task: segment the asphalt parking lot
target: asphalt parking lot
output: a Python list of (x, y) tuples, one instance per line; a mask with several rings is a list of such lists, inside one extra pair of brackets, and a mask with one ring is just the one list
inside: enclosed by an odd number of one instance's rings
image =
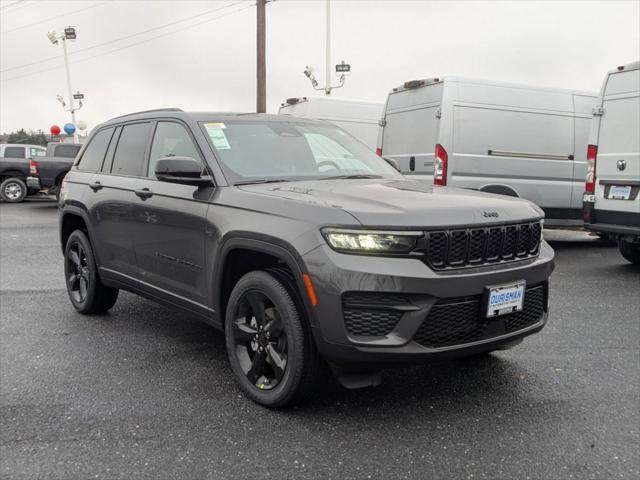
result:
[(18, 205), (0, 204), (0, 477), (8, 479), (55, 479), (344, 478), (603, 479), (640, 478), (640, 269), (627, 263), (614, 247), (580, 232), (549, 232), (547, 236), (558, 255), (551, 287), (551, 315), (548, 327), (513, 350), (475, 358), (384, 372), (382, 387), (349, 392), (332, 383), (326, 394), (307, 404), (285, 411), (269, 411), (248, 401), (236, 387), (228, 367), (222, 334), (181, 314), (125, 293), (107, 316), (87, 318), (75, 313), (66, 296), (57, 233), (57, 208), (53, 201), (31, 201)]

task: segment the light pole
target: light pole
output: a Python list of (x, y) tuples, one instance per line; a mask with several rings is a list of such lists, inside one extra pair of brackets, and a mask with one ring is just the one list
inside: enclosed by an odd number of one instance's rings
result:
[(306, 66), (306, 67), (303, 73), (308, 77), (312, 84), (312, 87), (316, 90), (323, 90), (328, 97), (330, 95), (332, 90), (343, 86), (347, 75), (350, 74), (350, 65), (345, 63), (344, 60), (339, 64), (335, 65), (335, 72), (340, 75), (339, 80), (339, 84), (334, 86), (331, 85), (331, 29), (330, 25), (331, 17), (330, 0), (326, 0), (326, 30), (325, 73), (325, 87), (320, 87), (314, 75), (314, 70), (312, 66)]
[[(61, 103), (65, 111), (69, 111), (71, 113), (72, 123), (76, 127), (76, 121), (75, 112), (84, 106), (82, 102), (83, 95), (79, 93), (75, 95), (72, 92), (70, 73), (68, 59), (66, 40), (76, 40), (76, 32), (74, 27), (69, 26), (65, 28), (63, 33), (58, 34), (54, 31), (48, 32), (48, 37), (53, 45), (57, 45), (61, 41), (63, 46), (64, 58), (68, 91), (68, 96), (69, 108), (66, 108), (66, 104), (60, 95), (56, 97)], [(77, 142), (77, 129), (73, 133), (74, 138), (74, 142)], [(76, 98), (78, 101), (78, 105), (76, 108)]]

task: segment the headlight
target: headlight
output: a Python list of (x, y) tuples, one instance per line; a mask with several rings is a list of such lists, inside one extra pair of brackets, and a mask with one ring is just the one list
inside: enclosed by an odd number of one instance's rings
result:
[(422, 236), (423, 232), (401, 232), (379, 231), (353, 230), (347, 230), (331, 228), (322, 229), (322, 233), (326, 240), (333, 249), (340, 251), (359, 253), (408, 253), (414, 249), (418, 238)]

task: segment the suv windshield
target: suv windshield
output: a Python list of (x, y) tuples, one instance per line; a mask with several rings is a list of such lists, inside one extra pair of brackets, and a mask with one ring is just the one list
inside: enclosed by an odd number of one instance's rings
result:
[(339, 128), (331, 125), (302, 122), (240, 122), (227, 121), (223, 122), (203, 122), (202, 126), (223, 165), (225, 172), (234, 183), (249, 183), (254, 182), (341, 178), (401, 178), (399, 173), (365, 146)]

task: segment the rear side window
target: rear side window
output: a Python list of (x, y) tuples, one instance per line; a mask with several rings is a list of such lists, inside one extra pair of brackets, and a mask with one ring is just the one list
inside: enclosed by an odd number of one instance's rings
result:
[(66, 145), (62, 144), (56, 146), (54, 150), (54, 156), (58, 157), (67, 158), (75, 158), (77, 154), (81, 147), (78, 145)]
[(116, 148), (111, 171), (112, 173), (121, 175), (138, 176), (142, 176), (144, 162), (150, 127), (150, 123), (140, 123), (136, 124), (124, 125)]
[(200, 156), (197, 149), (185, 127), (180, 124), (172, 122), (158, 122), (152, 145), (151, 150), (148, 172), (148, 177), (155, 178), (155, 165), (158, 159), (165, 157), (176, 156), (189, 157), (200, 161)]
[(78, 167), (79, 170), (95, 172), (100, 170), (111, 138), (114, 130), (113, 128), (109, 128), (101, 130), (94, 135), (90, 141), (81, 158)]
[(6, 147), (4, 153), (4, 157), (7, 158), (25, 158), (25, 147)]

